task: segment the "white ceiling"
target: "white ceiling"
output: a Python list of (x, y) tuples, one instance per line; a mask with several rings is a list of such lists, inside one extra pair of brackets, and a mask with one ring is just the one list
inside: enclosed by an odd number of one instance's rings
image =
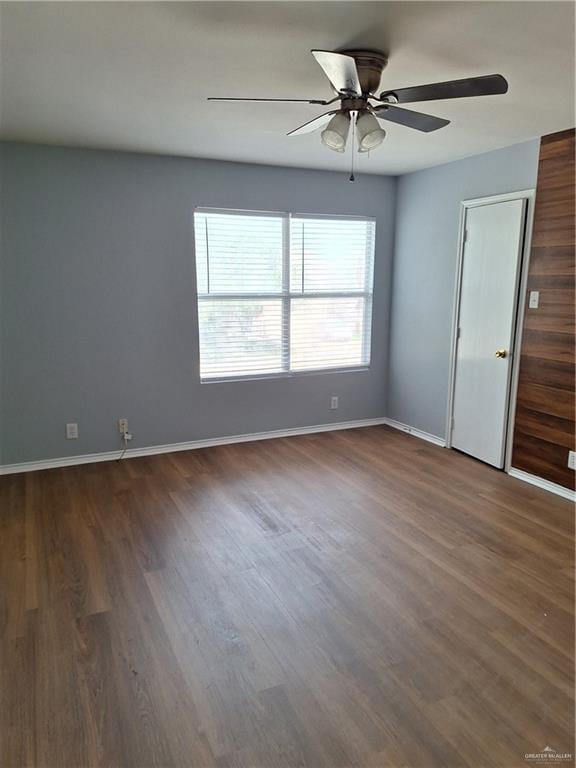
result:
[(431, 166), (574, 126), (574, 6), (572, 2), (149, 2), (23, 2), (1, 3), (1, 137), (9, 139), (339, 170), (347, 167), (350, 159), (322, 147), (318, 133), (288, 138), (286, 132), (325, 110), (311, 105), (243, 105), (206, 103), (206, 96), (262, 96), (328, 98), (332, 95), (326, 79), (308, 50), (365, 47), (384, 50), (391, 57), (381, 83), (388, 88), (501, 72), (511, 84), (507, 95), (420, 104), (414, 108), (451, 119), (450, 126), (428, 136), (390, 123), (385, 143), (369, 156), (355, 155), (359, 171), (397, 174)]

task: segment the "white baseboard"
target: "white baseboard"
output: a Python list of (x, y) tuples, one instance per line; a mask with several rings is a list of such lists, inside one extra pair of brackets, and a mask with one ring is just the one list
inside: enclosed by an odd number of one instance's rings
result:
[[(446, 447), (445, 440), (386, 417), (366, 419), (263, 432), (204, 439), (200, 440), (129, 449), (125, 453), (125, 459), (198, 449), (223, 445), (302, 435), (380, 425), (386, 425), (412, 435), (441, 447)], [(6, 475), (116, 460), (120, 458), (122, 450), (65, 457), (47, 460), (41, 460), (0, 466), (0, 475)], [(572, 501), (576, 501), (576, 492), (518, 469), (510, 468), (509, 475)]]
[(386, 418), (382, 421), (387, 425), (394, 428), (412, 435), (441, 447), (446, 447), (446, 442), (444, 439), (431, 434), (412, 427), (388, 418)]
[(510, 476), (528, 483), (555, 494), (572, 501), (576, 503), (576, 492), (552, 482), (526, 472), (513, 468), (509, 468), (508, 473)]
[[(389, 423), (386, 418), (374, 418), (351, 421), (255, 433), (236, 435), (170, 444), (128, 449), (125, 454), (124, 458), (131, 458), (183, 451), (229, 444), (262, 440), (356, 428), (380, 425)], [(65, 457), (47, 460), (34, 461), (0, 466), (0, 475), (5, 475), (115, 460), (119, 458), (122, 450)]]

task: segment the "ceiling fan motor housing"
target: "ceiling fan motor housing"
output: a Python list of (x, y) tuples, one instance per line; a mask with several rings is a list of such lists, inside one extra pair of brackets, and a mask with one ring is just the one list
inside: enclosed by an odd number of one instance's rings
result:
[(355, 60), (363, 95), (373, 94), (378, 91), (383, 70), (388, 62), (388, 57), (383, 53), (378, 51), (359, 49), (346, 49), (337, 52), (350, 56)]

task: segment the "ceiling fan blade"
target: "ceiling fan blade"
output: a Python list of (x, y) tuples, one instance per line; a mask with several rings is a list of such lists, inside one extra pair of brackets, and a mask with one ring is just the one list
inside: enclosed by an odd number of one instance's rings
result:
[(506, 93), (508, 89), (508, 83), (502, 75), (493, 74), (484, 76), (423, 85), (393, 90), (384, 91), (380, 95), (380, 100), (386, 100), (386, 97), (395, 97), (399, 103), (406, 103), (424, 101), (502, 94)]
[(382, 105), (373, 108), (372, 112), (380, 119), (399, 124), (427, 133), (437, 130), (449, 124), (449, 120), (411, 110), (404, 109), (391, 105)]
[(316, 130), (322, 127), (328, 123), (332, 116), (338, 112), (338, 110), (332, 110), (321, 115), (291, 131), (286, 135), (290, 136), (307, 134)]
[(348, 55), (330, 51), (312, 50), (311, 53), (322, 68), (336, 92), (341, 93), (360, 95), (362, 94), (362, 90), (355, 61), (353, 57)]
[(326, 105), (337, 99), (334, 99), (329, 101), (323, 100), (295, 99), (269, 98), (234, 97), (208, 97), (207, 101), (236, 102), (268, 102), (291, 103), (303, 103), (321, 105)]

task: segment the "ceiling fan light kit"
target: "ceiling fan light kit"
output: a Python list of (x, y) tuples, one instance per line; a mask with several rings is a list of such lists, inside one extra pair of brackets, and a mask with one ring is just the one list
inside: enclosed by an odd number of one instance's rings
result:
[(340, 106), (316, 117), (288, 133), (288, 136), (302, 135), (321, 129), (321, 142), (330, 149), (341, 153), (345, 150), (351, 123), (356, 134), (359, 152), (364, 153), (377, 148), (385, 138), (387, 132), (379, 125), (379, 120), (395, 123), (427, 134), (449, 125), (450, 120), (396, 106), (406, 103), (503, 94), (508, 91), (508, 83), (502, 75), (496, 74), (382, 91), (376, 96), (388, 57), (380, 51), (354, 49), (335, 52), (331, 51), (314, 50), (310, 51), (329, 80), (334, 96), (330, 99), (301, 99), (225, 97), (208, 98), (209, 101), (254, 102), (280, 102), (303, 103), (326, 106), (340, 102)]

